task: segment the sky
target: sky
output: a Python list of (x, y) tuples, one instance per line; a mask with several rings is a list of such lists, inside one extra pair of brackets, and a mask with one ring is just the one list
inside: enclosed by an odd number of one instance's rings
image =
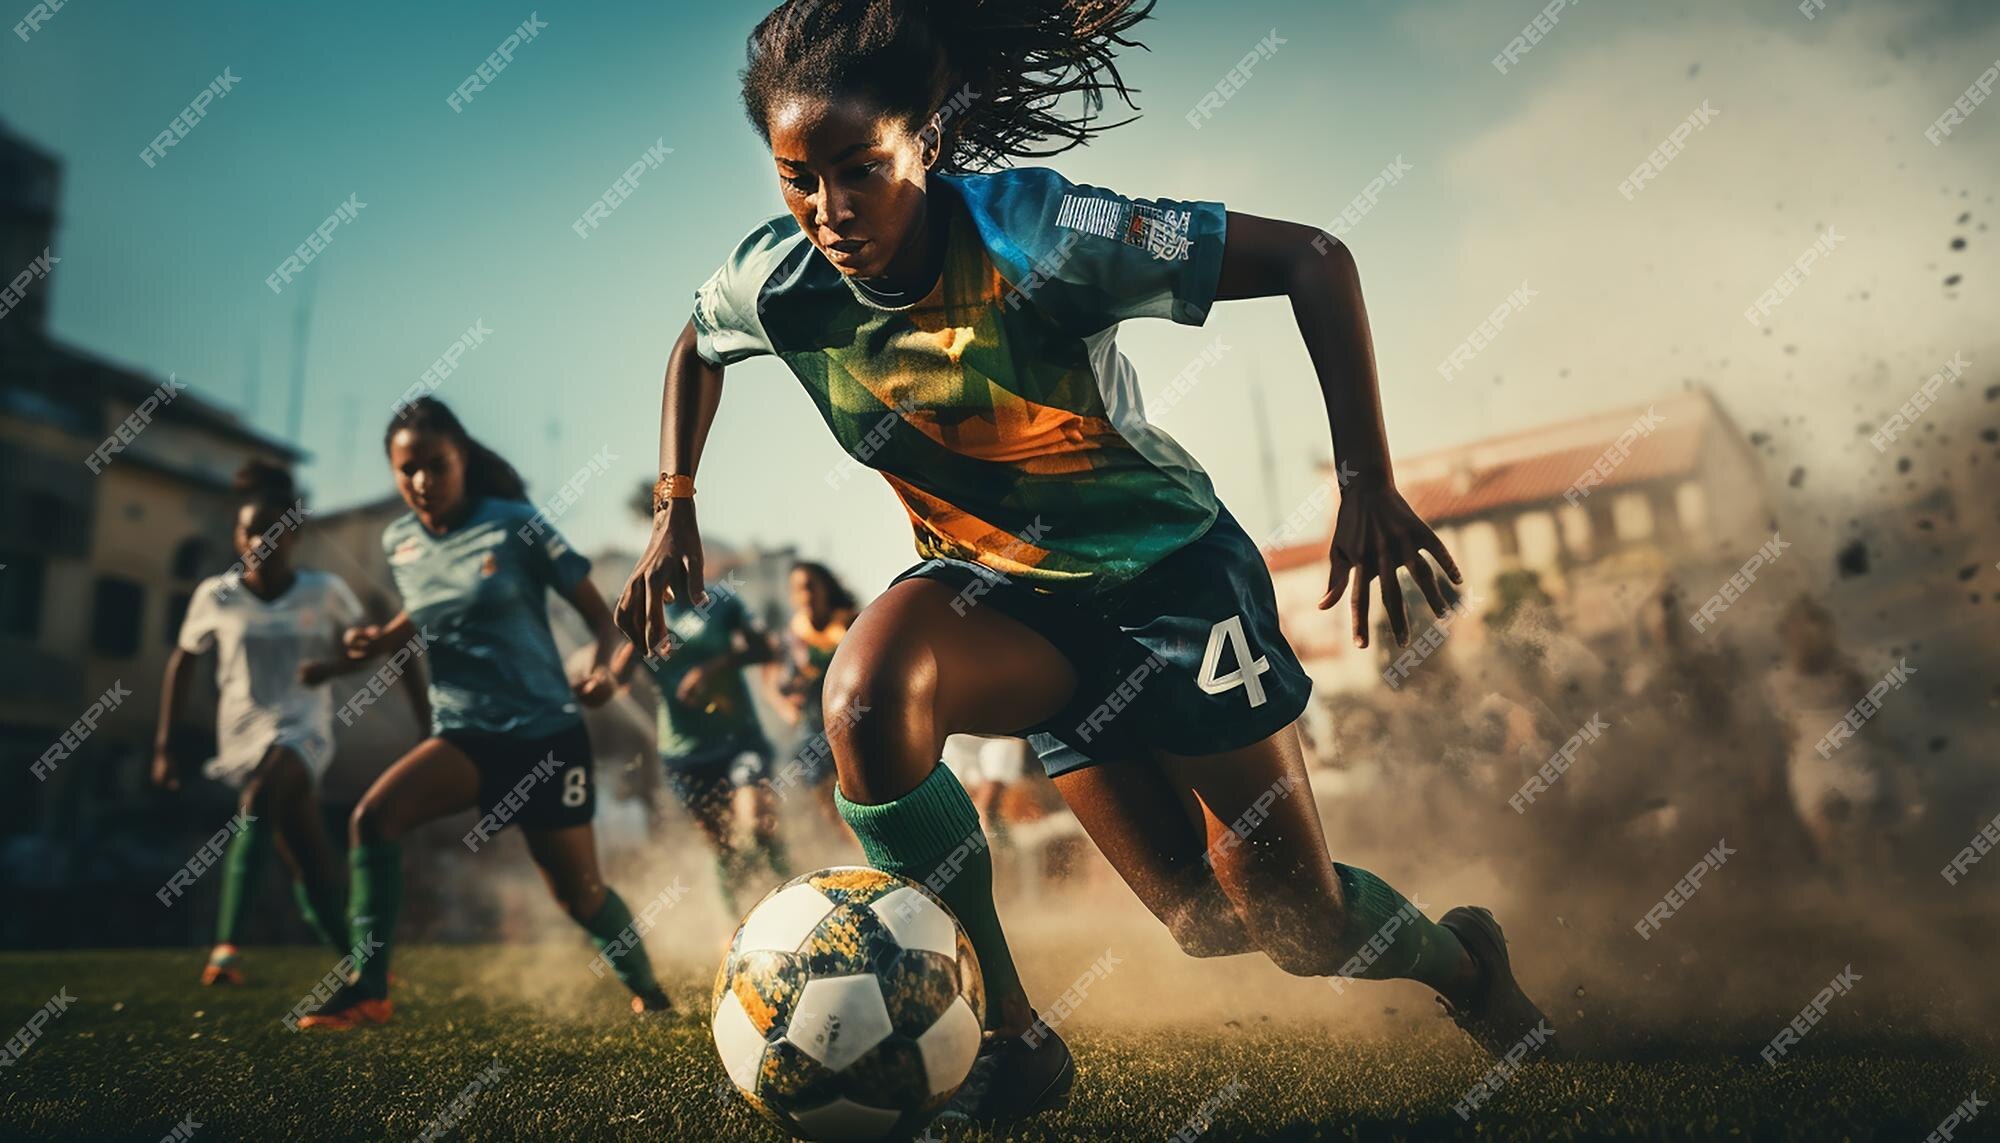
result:
[[(1854, 423), (1884, 416), (1956, 352), (1980, 357), (1993, 336), (2000, 108), (1979, 107), (1934, 144), (1924, 133), (2000, 56), (1995, 6), (1965, 1), (1779, 3), (1571, 4), (1524, 37), (1543, 5), (1503, 0), (1161, 2), (1120, 66), (1144, 114), (1046, 166), (1131, 196), (1221, 200), (1231, 209), (1335, 229), (1355, 252), (1365, 287), (1392, 446), (1403, 456), (1708, 384), (1747, 427), (1797, 416), (1825, 422), (1797, 443), (1837, 473), (1850, 467)], [(558, 524), (587, 551), (643, 541), (627, 500), (655, 468), (661, 372), (697, 287), (749, 229), (783, 209), (770, 158), (739, 110), (743, 41), (766, 5), (359, 3), (333, 11), (254, 3), (170, 5), (71, 0), (27, 36), (0, 33), (0, 120), (65, 163), (51, 325), (69, 343), (180, 380), (273, 434), (299, 422), (305, 481), (322, 511), (390, 492), (379, 439), (392, 404), (475, 322), (491, 331), (437, 390), (479, 436), (516, 462), (540, 499), (579, 471), (590, 473)], [(1330, 435), (1288, 300), (1225, 303), (1202, 328), (1128, 322), (1118, 339), (1155, 399), (1157, 422), (1201, 460), (1238, 517), (1260, 534), (1314, 496)], [(914, 558), (906, 516), (880, 480), (826, 480), (842, 459), (802, 389), (777, 360), (734, 366), (698, 479), (704, 532), (719, 541), (798, 545), (871, 595)], [(662, 146), (666, 156), (586, 239), (571, 226), (626, 168)], [(316, 226), (349, 200), (363, 204), (280, 294), (265, 281)], [(200, 91), (226, 73), (234, 82), (179, 143), (147, 164), (139, 154)], [(454, 109), (447, 97), (531, 15), (540, 26), (491, 84)], [(1826, 250), (1789, 295), (1752, 322), (1743, 313), (1818, 241)], [(1210, 118), (1187, 116), (1261, 40), (1270, 46)], [(287, 408), (301, 306), (310, 301), (304, 405)], [(1629, 196), (1618, 188), (1684, 122), (1685, 145)], [(1440, 367), (1502, 305), (1506, 324), (1460, 368)], [(1184, 397), (1157, 400), (1174, 376), (1203, 354), (1219, 361)], [(1338, 221), (1375, 176), (1402, 171), (1352, 223)]]

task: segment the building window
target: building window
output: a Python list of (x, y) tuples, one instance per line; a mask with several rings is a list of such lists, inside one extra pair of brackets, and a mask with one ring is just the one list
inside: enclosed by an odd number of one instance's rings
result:
[(176, 547), (172, 562), (172, 575), (180, 579), (200, 579), (210, 563), (209, 544), (204, 538), (197, 536), (184, 540)]
[(0, 635), (33, 640), (38, 637), (46, 566), (45, 560), (38, 556), (0, 552)]
[(179, 633), (192, 599), (192, 592), (175, 592), (169, 595), (162, 641), (170, 649), (177, 646)]
[(1644, 496), (1636, 493), (1621, 494), (1612, 501), (1612, 509), (1615, 532), (1620, 541), (1643, 541), (1653, 536), (1655, 529), (1652, 507)]
[(1675, 508), (1682, 528), (1689, 534), (1702, 534), (1707, 526), (1707, 500), (1702, 487), (1693, 482), (1685, 482), (1675, 490)]
[(115, 657), (128, 657), (136, 653), (139, 647), (143, 601), (143, 587), (136, 582), (112, 577), (100, 577), (95, 584), (92, 617), (92, 648), (98, 654)]

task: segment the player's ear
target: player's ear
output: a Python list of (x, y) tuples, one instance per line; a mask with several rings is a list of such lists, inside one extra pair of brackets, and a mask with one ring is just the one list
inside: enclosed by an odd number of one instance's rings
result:
[(940, 156), (942, 149), (942, 117), (935, 112), (919, 134), (920, 156), (923, 167), (927, 170), (933, 167)]

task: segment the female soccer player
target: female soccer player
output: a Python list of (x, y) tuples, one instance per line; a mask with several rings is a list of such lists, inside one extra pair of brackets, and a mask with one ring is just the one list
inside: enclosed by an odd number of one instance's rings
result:
[(781, 881), (789, 876), (789, 864), (777, 834), (776, 799), (768, 778), (773, 750), (760, 724), (741, 670), (749, 664), (769, 662), (773, 656), (772, 643), (735, 592), (717, 591), (703, 607), (676, 601), (665, 608), (673, 651), (666, 657), (641, 657), (631, 642), (621, 644), (612, 661), (612, 676), (621, 687), (630, 681), (636, 664), (643, 661), (658, 688), (658, 750), (671, 787), (715, 850), (717, 881), (727, 910), (739, 914), (736, 890), (749, 873), (753, 858), (736, 850), (732, 829), (739, 812), (750, 819), (757, 853)]
[(343, 955), (349, 952), (335, 858), (324, 829), (315, 787), (333, 759), (332, 703), (326, 682), (347, 669), (339, 638), (364, 615), (349, 587), (333, 573), (293, 567), (292, 554), (305, 513), (286, 469), (255, 459), (239, 470), (233, 485), (241, 497), (232, 528), (237, 566), (201, 582), (193, 595), (165, 670), (151, 776), (155, 785), (179, 791), (181, 770), (170, 746), (170, 730), (181, 717), (198, 657), (211, 655), (219, 697), (216, 756), (203, 767), (203, 773), (240, 791), (240, 818), (226, 855), (215, 943), (201, 977), (204, 985), (243, 983), (237, 941), (243, 919), (274, 847), (290, 873), (299, 910), (316, 935)]
[(1012, 158), (1053, 154), (1101, 129), (1053, 111), (1058, 95), (1125, 93), (1111, 50), (1150, 11), (1127, 0), (788, 0), (757, 25), (742, 75), (745, 111), (771, 151), (787, 212), (755, 227), (702, 287), (668, 365), (654, 533), (619, 603), (619, 625), (643, 647), (661, 643), (665, 598), (700, 599), (703, 584), (693, 478), (728, 365), (758, 354), (777, 355), (799, 379), (842, 447), (886, 477), (908, 510), (922, 562), (901, 575), (858, 616), (825, 679), (828, 710), (857, 703), (861, 717), (830, 721), (840, 810), (873, 865), (921, 880), (933, 875), (977, 950), (988, 988), (988, 1037), (956, 1113), (998, 1123), (1064, 1103), (1075, 1072), (1066, 1046), (1034, 1017), (1000, 932), (977, 815), (938, 754), (951, 732), (1027, 734), (1075, 815), (1127, 882), (1193, 956), (1260, 951), (1294, 974), (1420, 979), (1488, 1051), (1550, 1049), (1542, 1015), (1515, 984), (1500, 928), (1485, 909), (1457, 908), (1435, 923), (1373, 874), (1329, 859), (1295, 728), (1310, 684), (1280, 632), (1267, 568), (1194, 459), (1144, 419), (1135, 373), (1113, 340), (1122, 319), (1157, 316), (1200, 326), (1216, 301), (1285, 295), (1315, 366), (1345, 480), (1330, 546), (1329, 608), (1352, 588), (1354, 640), (1365, 647), (1373, 581), (1401, 641), (1409, 629), (1399, 577), (1405, 569), (1440, 616), (1448, 602), (1425, 551), (1457, 582), (1452, 558), (1396, 490), (1357, 273), (1344, 245), (1312, 227), (1227, 211), (1220, 202), (1130, 199), (1038, 167), (973, 172)]
[[(599, 874), (593, 828), (592, 748), (578, 705), (598, 706), (613, 694), (608, 667), (617, 637), (606, 603), (588, 579), (589, 561), (574, 550), (527, 501), (524, 483), (509, 463), (473, 439), (446, 405), (426, 396), (398, 408), (384, 441), (399, 492), (412, 511), (384, 529), (383, 547), (405, 609), (387, 625), (351, 628), (344, 639), (350, 656), (367, 658), (407, 646), (420, 650), (428, 668), (432, 735), (384, 772), (369, 789), (350, 817), (350, 932), (358, 947), (381, 947), (363, 959), (359, 980), (341, 990), (299, 1027), (342, 1029), (389, 1020), (388, 971), (403, 886), (400, 838), (426, 822), (475, 807), (481, 815), (466, 841), (475, 847), (509, 824), (521, 825), (529, 851), (559, 903), (588, 933), (633, 995), (634, 1012), (668, 1008), (643, 947), (631, 938), (632, 913)], [(551, 588), (575, 606), (597, 636), (596, 663), (585, 679), (570, 684), (549, 627), (546, 596)]]
[(814, 802), (837, 824), (831, 787), (834, 780), (831, 751), (825, 733), (824, 679), (828, 666), (859, 609), (852, 594), (831, 570), (818, 562), (800, 561), (790, 570), (789, 585), (793, 613), (786, 627), (783, 673), (779, 685), (782, 708), (799, 731), (787, 784), (804, 784), (810, 791)]

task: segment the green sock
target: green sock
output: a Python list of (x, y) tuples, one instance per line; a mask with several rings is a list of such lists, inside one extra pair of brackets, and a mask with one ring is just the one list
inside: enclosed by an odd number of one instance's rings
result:
[(782, 879), (787, 879), (791, 876), (789, 858), (783, 843), (775, 836), (758, 836), (757, 844), (772, 872)]
[(657, 991), (659, 986), (654, 976), (649, 957), (638, 934), (633, 928), (633, 915), (618, 894), (607, 886), (604, 901), (597, 914), (582, 924), (618, 979), (635, 994)]
[(997, 915), (992, 892), (992, 863), (976, 809), (949, 768), (939, 763), (921, 785), (897, 800), (877, 805), (860, 805), (847, 800), (835, 785), (835, 807), (860, 842), (867, 861), (874, 867), (923, 883), (946, 903), (965, 931), (978, 957), (988, 999), (988, 1025), (998, 1017), (996, 999), (1021, 994), (1021, 985)]
[(717, 883), (727, 914), (741, 916), (735, 891), (735, 881), (736, 853), (732, 850), (722, 850), (715, 853), (713, 858)]
[(1414, 979), (1446, 993), (1456, 978), (1465, 950), (1452, 932), (1428, 918), (1393, 888), (1368, 871), (1334, 862), (1347, 906), (1347, 946), (1354, 951), (1338, 975), (1370, 979)]
[(391, 842), (357, 844), (349, 852), (351, 882), (348, 921), (349, 937), (358, 949), (369, 950), (357, 955), (361, 974), (360, 987), (368, 996), (387, 996), (389, 963), (402, 896), (402, 869), (400, 845)]
[(343, 955), (351, 951), (344, 911), (331, 896), (316, 900), (304, 881), (294, 881), (292, 885), (294, 897), (302, 917), (320, 941)]
[(243, 919), (272, 850), (273, 827), (260, 819), (243, 815), (240, 829), (229, 842), (224, 863), (224, 873), (217, 921), (216, 944), (234, 944)]

